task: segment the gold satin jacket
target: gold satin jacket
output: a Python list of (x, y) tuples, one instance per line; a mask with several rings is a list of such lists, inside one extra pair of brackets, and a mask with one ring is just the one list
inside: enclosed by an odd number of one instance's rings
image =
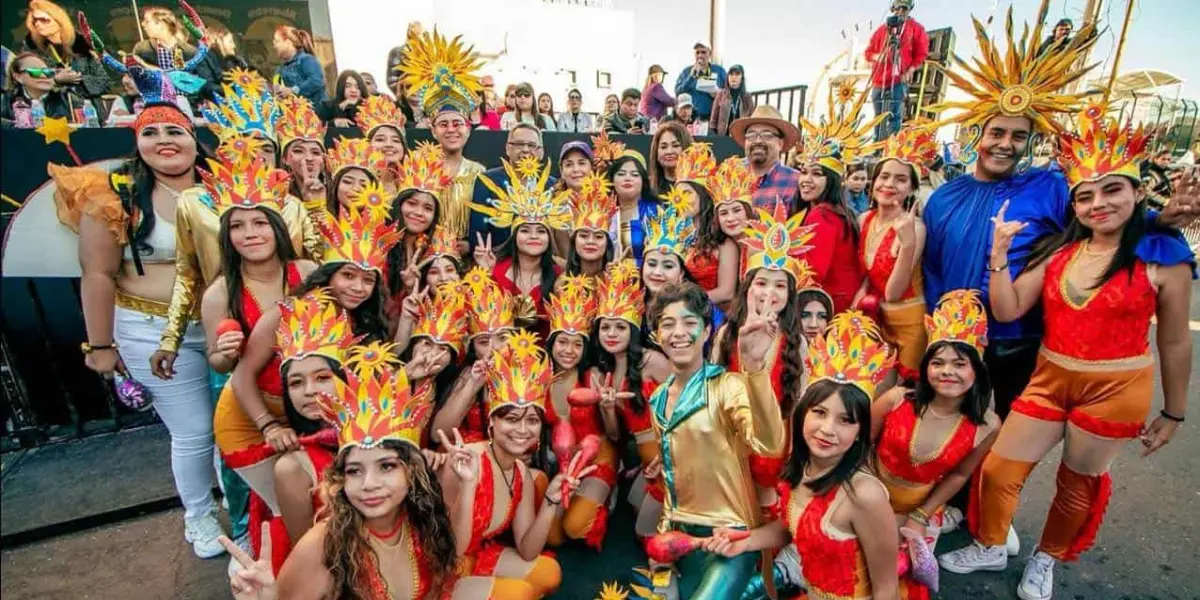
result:
[(440, 206), (440, 215), (439, 220), (441, 225), (453, 231), (458, 239), (467, 239), (470, 220), (470, 209), (477, 177), (486, 170), (482, 164), (464, 158), (451, 186), (442, 191), (439, 198)]
[[(726, 371), (705, 381), (709, 401), (668, 432), (658, 410), (651, 410), (655, 432), (668, 447), (672, 457), (674, 495), (667, 493), (658, 531), (668, 531), (671, 521), (711, 527), (755, 527), (761, 524), (762, 513), (748, 464), (750, 453), (776, 458), (784, 454), (786, 441), (785, 426), (771, 383), (769, 370), (746, 375)], [(680, 398), (672, 411), (679, 411), (684, 399)]]
[[(189, 321), (198, 318), (201, 295), (210, 283), (221, 275), (222, 267), (219, 237), (220, 217), (206, 204), (204, 188), (197, 186), (184, 191), (177, 201), (176, 216), (176, 275), (166, 324), (160, 340), (159, 349), (176, 353)], [(319, 259), (323, 244), (300, 200), (290, 196), (286, 200), (282, 215), (297, 254), (308, 258)]]

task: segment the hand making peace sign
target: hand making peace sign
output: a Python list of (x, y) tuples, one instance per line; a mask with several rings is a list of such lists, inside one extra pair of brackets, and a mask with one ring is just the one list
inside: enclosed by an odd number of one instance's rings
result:
[(916, 243), (916, 218), (917, 202), (914, 201), (910, 207), (899, 217), (893, 222), (892, 227), (895, 231), (897, 240), (902, 247), (913, 247)]
[(272, 548), (269, 523), (263, 522), (261, 529), (262, 539), (260, 553), (260, 557), (256, 560), (240, 548), (229, 538), (223, 535), (218, 538), (219, 542), (240, 565), (242, 569), (230, 576), (231, 591), (235, 600), (275, 600), (277, 596), (276, 583), (271, 564)]
[(748, 308), (749, 313), (745, 323), (739, 330), (738, 349), (746, 372), (751, 373), (759, 371), (764, 368), (766, 354), (779, 330), (778, 316), (773, 309), (773, 301), (766, 295), (762, 295), (750, 302)]
[(485, 239), (482, 234), (477, 232), (476, 236), (477, 242), (474, 252), (475, 263), (490, 273), (495, 267), (497, 260), (493, 251), (491, 234), (489, 233)]
[(481, 467), (481, 457), (469, 448), (467, 448), (459, 430), (453, 428), (454, 444), (450, 443), (443, 429), (438, 431), (438, 435), (443, 447), (447, 451), (448, 457), (447, 462), (462, 484), (472, 484), (478, 481)]

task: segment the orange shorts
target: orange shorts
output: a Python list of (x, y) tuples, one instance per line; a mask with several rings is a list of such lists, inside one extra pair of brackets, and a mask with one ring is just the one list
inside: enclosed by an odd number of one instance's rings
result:
[(1153, 361), (1148, 357), (1107, 362), (1103, 364), (1083, 361), (1055, 354), (1043, 348), (1039, 354), (1035, 370), (1029, 383), (1012, 407), (1012, 411), (1040, 420), (1051, 421), (1068, 421), (1081, 429), (1099, 437), (1119, 439), (1133, 438), (1138, 436), (1151, 409), (1154, 382)]

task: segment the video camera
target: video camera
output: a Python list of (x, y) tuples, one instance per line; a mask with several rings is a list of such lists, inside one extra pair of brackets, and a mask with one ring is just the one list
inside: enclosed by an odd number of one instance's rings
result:
[(889, 15), (886, 19), (886, 25), (889, 30), (893, 33), (897, 33), (903, 24), (903, 19), (897, 15)]

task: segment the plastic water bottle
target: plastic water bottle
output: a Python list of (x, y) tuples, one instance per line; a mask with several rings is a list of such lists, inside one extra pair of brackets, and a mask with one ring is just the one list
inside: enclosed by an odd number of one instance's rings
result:
[(91, 100), (85, 100), (83, 108), (84, 121), (83, 123), (84, 127), (95, 128), (100, 126), (98, 114)]
[(140, 114), (144, 108), (144, 102), (141, 97), (134, 100), (132, 108), (133, 114), (136, 115)]
[(31, 107), (31, 123), (33, 128), (37, 128), (42, 126), (45, 120), (46, 114), (42, 101), (39, 99), (33, 99)]
[(13, 105), (14, 120), (16, 128), (29, 129), (33, 128), (31, 111), (28, 103), (22, 98), (17, 98)]

